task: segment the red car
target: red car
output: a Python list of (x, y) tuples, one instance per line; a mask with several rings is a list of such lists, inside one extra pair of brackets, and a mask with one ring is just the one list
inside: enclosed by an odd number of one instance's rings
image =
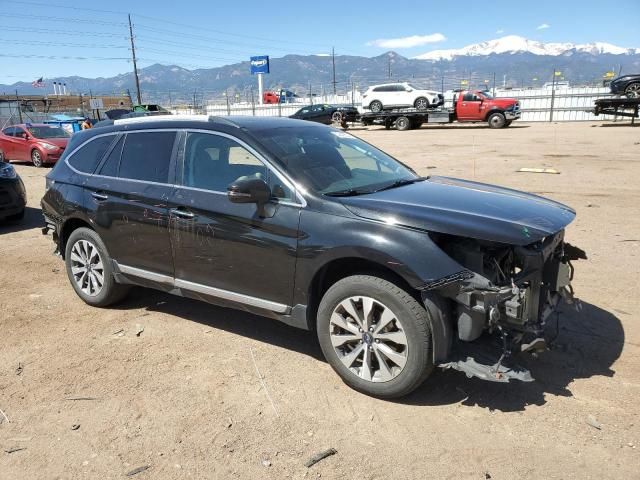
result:
[(70, 135), (67, 131), (59, 127), (42, 124), (19, 124), (4, 128), (0, 134), (0, 161), (30, 161), (37, 167), (41, 167), (46, 164), (53, 164), (58, 160), (66, 148)]

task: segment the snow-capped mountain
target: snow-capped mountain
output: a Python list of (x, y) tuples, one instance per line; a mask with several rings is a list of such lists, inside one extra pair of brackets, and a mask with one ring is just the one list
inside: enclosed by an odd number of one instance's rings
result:
[(451, 60), (455, 57), (464, 56), (484, 56), (493, 54), (518, 53), (530, 53), (536, 55), (556, 56), (563, 55), (569, 55), (575, 52), (582, 52), (595, 55), (604, 54), (620, 55), (625, 54), (631, 55), (640, 53), (640, 48), (625, 48), (602, 42), (594, 42), (585, 44), (563, 43), (548, 43), (527, 39), (520, 36), (510, 35), (504, 37), (466, 46), (459, 49), (436, 50), (425, 53), (413, 58), (433, 61), (444, 60)]

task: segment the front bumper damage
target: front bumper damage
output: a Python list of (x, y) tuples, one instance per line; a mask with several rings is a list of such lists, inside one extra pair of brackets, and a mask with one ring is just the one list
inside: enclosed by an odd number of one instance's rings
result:
[(545, 334), (545, 328), (552, 314), (562, 302), (579, 305), (574, 298), (571, 283), (574, 271), (571, 261), (587, 257), (583, 251), (564, 242), (564, 230), (526, 247), (490, 245), (463, 239), (445, 243), (449, 254), (468, 269), (448, 282), (435, 282), (426, 288), (436, 291), (451, 302), (454, 330), (453, 340), (449, 359), (439, 364), (442, 368), (462, 371), (468, 376), (496, 382), (507, 382), (511, 380), (533, 381), (530, 371), (516, 364), (517, 356), (528, 352), (536, 354), (547, 349), (549, 341)]

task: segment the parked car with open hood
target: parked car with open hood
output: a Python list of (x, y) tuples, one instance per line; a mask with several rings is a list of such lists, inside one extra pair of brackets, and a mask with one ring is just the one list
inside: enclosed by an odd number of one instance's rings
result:
[(41, 202), (46, 224), (65, 263), (69, 282), (83, 302), (102, 308), (121, 300), (131, 285), (144, 286), (262, 315), (315, 332), (327, 361), (350, 387), (381, 398), (405, 395), (420, 385), (436, 366), (459, 369), (468, 375), (492, 381), (533, 380), (528, 371), (518, 366), (514, 358), (519, 353), (545, 350), (545, 322), (563, 298), (571, 299), (572, 260), (585, 257), (583, 252), (565, 242), (565, 228), (575, 217), (574, 209), (549, 199), (501, 187), (445, 177), (420, 177), (409, 167), (361, 139), (334, 128), (287, 118), (179, 116), (115, 120), (114, 125), (75, 134), (63, 159), (47, 176), (47, 190)]
[(36, 124), (26, 123), (5, 127), (0, 134), (0, 160), (11, 161), (31, 161), (35, 167), (41, 167), (47, 164), (56, 163), (66, 148), (71, 133), (60, 127), (43, 124)]

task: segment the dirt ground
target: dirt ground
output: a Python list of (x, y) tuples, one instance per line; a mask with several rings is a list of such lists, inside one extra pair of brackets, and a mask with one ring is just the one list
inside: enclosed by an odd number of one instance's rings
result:
[[(577, 209), (577, 218), (567, 231), (569, 241), (586, 250), (590, 260), (577, 262), (574, 286), (584, 305), (580, 314), (564, 307), (556, 348), (529, 362), (536, 383), (493, 384), (467, 378), (459, 372), (438, 371), (411, 396), (394, 402), (372, 399), (346, 387), (323, 359), (313, 335), (269, 320), (143, 289), (135, 290), (125, 303), (110, 309), (94, 309), (81, 302), (69, 285), (61, 260), (54, 256), (51, 238), (42, 235), (39, 205), (47, 170), (16, 166), (28, 189), (29, 209), (21, 225), (0, 225), (0, 407), (7, 419), (0, 413), (0, 480), (45, 479), (116, 479), (147, 465), (134, 479), (294, 478), (359, 479), (639, 479), (640, 459), (640, 321), (637, 280), (640, 269), (640, 129), (625, 125), (517, 123), (505, 130), (492, 130), (479, 126), (441, 126), (400, 133), (377, 127), (352, 131), (416, 168), (423, 175), (448, 175), (505, 185), (551, 197)], [(307, 469), (304, 464), (309, 457), (332, 446), (338, 453)], [(550, 167), (561, 174), (515, 173), (519, 167)]]

